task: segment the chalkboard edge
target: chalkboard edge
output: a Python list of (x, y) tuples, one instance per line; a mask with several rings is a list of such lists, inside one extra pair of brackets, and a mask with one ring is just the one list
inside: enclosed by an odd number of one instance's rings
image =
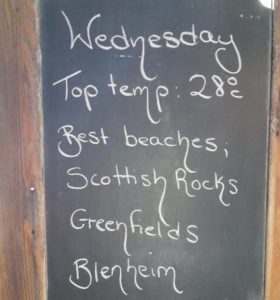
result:
[(280, 127), (280, 51), (280, 1), (276, 0), (275, 3), (273, 26), (273, 58), (272, 73), (271, 112), (270, 135), (270, 146), (269, 169), (268, 201), (267, 242), (266, 257), (265, 300), (280, 300), (280, 196), (280, 137), (279, 133)]

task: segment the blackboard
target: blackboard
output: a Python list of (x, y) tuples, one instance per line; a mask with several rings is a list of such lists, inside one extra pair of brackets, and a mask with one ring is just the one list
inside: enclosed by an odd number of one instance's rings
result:
[(40, 28), (42, 67), (47, 245), (48, 300), (91, 299), (159, 299), (218, 300), (263, 299), (264, 273), (269, 109), (272, 11), (260, 1), (190, 0), (116, 0), (98, 1), (46, 0), (40, 2)]

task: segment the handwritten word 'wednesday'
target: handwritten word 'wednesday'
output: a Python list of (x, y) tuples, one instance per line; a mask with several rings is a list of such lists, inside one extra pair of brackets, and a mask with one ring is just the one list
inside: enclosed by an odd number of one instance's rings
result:
[[(142, 77), (146, 80), (151, 81), (157, 78), (157, 76), (148, 75), (146, 71), (145, 60), (147, 48), (151, 48), (158, 49), (163, 47), (173, 49), (183, 46), (193, 47), (202, 43), (207, 45), (210, 44), (218, 46), (215, 52), (215, 59), (220, 68), (224, 71), (230, 74), (238, 74), (242, 68), (242, 63), (239, 50), (232, 34), (225, 38), (220, 35), (215, 36), (211, 31), (207, 30), (198, 31), (193, 23), (189, 30), (178, 33), (177, 34), (171, 31), (167, 31), (162, 34), (152, 34), (147, 37), (140, 35), (136, 37), (129, 37), (124, 26), (121, 25), (120, 32), (121, 33), (113, 35), (110, 37), (103, 33), (93, 36), (92, 31), (94, 22), (101, 18), (101, 14), (97, 14), (92, 17), (87, 24), (86, 31), (86, 37), (82, 37), (82, 33), (75, 34), (73, 27), (69, 18), (65, 12), (61, 11), (62, 14), (67, 24), (70, 36), (70, 49), (73, 49), (78, 41), (83, 45), (90, 50), (94, 50), (96, 48), (107, 51), (111, 50), (124, 51), (136, 48), (140, 48), (141, 53), (140, 58), (140, 70)], [(232, 50), (237, 60), (237, 66), (235, 70), (231, 70), (225, 64), (226, 59), (222, 59), (223, 54)]]

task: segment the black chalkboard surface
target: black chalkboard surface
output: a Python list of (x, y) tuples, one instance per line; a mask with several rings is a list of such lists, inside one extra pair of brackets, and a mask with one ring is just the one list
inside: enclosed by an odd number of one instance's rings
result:
[(250, 300), (263, 299), (266, 198), (271, 36), (271, 10), (258, 0), (148, 0), (100, 0), (96, 1), (44, 0), (40, 5), (44, 131), (48, 280), (48, 300), (99, 299), (127, 299)]

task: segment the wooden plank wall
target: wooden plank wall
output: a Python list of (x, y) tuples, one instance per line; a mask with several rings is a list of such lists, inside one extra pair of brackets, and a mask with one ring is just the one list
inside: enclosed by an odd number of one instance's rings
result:
[(266, 279), (266, 300), (280, 300), (280, 0), (276, 0), (274, 13), (273, 52), (273, 62), (272, 85), (272, 102), (271, 125), (270, 148), (270, 157), (269, 186), (268, 217), (267, 238)]
[[(36, 0), (0, 0), (0, 125), (0, 300), (46, 300), (45, 247), (45, 234), (42, 150), (42, 127), (40, 89), (37, 53), (38, 41), (36, 18)], [(266, 277), (266, 300), (280, 300), (280, 118), (280, 0), (276, 1), (274, 32), (274, 61), (273, 88), (272, 92), (273, 100), (271, 135), (270, 174), (268, 216), (267, 268)]]
[(37, 51), (38, 41), (36, 31), (36, 3), (31, 0), (0, 0), (0, 148), (0, 300), (44, 300), (45, 291), (44, 276), (45, 272), (44, 253), (44, 207), (43, 203), (42, 166), (41, 144), (42, 140), (42, 127), (40, 105), (37, 58)]

